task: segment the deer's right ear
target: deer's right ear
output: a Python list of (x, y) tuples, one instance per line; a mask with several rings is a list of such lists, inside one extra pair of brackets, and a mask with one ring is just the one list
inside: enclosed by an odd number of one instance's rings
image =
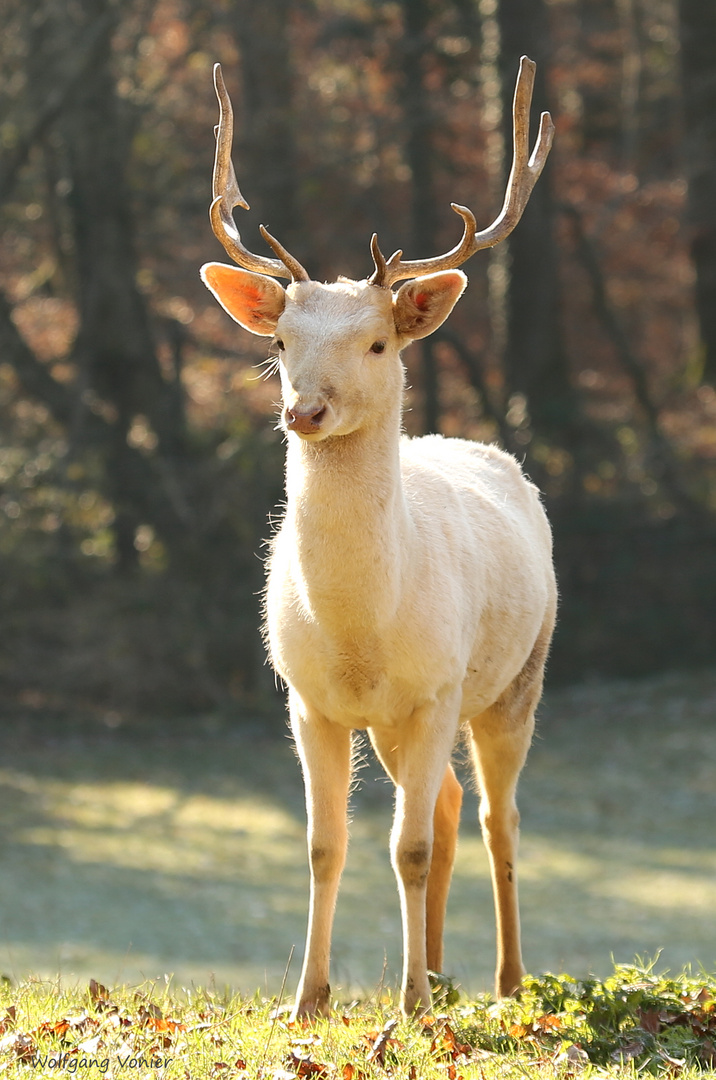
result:
[(201, 278), (222, 306), (232, 318), (250, 332), (263, 336), (273, 335), (278, 320), (285, 306), (286, 295), (282, 286), (274, 279), (224, 264), (208, 263), (201, 267)]

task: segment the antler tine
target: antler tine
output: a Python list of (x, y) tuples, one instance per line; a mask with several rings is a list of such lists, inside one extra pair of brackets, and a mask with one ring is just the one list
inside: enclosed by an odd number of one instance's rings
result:
[(381, 252), (375, 237), (371, 244), (375, 266), (375, 271), (369, 280), (372, 284), (387, 287), (402, 279), (421, 276), (438, 271), (457, 268), (477, 251), (493, 246), (507, 237), (519, 222), (534, 186), (542, 171), (551, 147), (554, 133), (554, 126), (549, 112), (542, 113), (538, 137), (531, 157), (529, 153), (529, 117), (536, 67), (535, 63), (524, 55), (520, 62), (513, 103), (513, 161), (502, 209), (497, 217), (487, 229), (477, 233), (475, 217), (468, 208), (452, 203), (451, 208), (463, 219), (464, 228), (462, 240), (446, 254), (426, 259), (402, 262), (400, 251), (386, 261)]
[(520, 65), (513, 103), (513, 160), (502, 210), (493, 223), (487, 229), (475, 235), (475, 251), (494, 245), (507, 237), (519, 221), (535, 185), (542, 171), (552, 144), (554, 133), (554, 125), (548, 111), (541, 114), (538, 137), (531, 157), (529, 153), (529, 118), (536, 68), (536, 64), (524, 55), (520, 61)]
[(221, 66), (218, 62), (214, 67), (214, 84), (220, 108), (219, 124), (215, 129), (216, 147), (212, 186), (213, 198), (209, 211), (213, 232), (231, 258), (241, 267), (257, 273), (277, 277), (287, 277), (293, 280), (309, 281), (309, 276), (305, 269), (276, 241), (271, 245), (280, 258), (274, 259), (253, 254), (242, 243), (232, 212), (237, 205), (249, 210), (249, 205), (241, 193), (231, 158), (233, 138), (233, 111), (221, 70)]
[(370, 244), (371, 252), (375, 267), (374, 273), (369, 280), (370, 283), (383, 286), (387, 269), (387, 261), (383, 255), (378, 243), (377, 233), (373, 233)]
[(422, 260), (402, 262), (402, 250), (395, 251), (387, 261), (379, 248), (376, 233), (372, 237), (371, 250), (375, 266), (374, 272), (369, 279), (369, 283), (380, 286), (389, 287), (396, 281), (406, 278), (422, 276), (436, 271), (458, 267), (477, 250), (472, 248), (476, 234), (476, 219), (468, 208), (452, 203), (451, 207), (464, 221), (463, 237), (455, 247), (445, 254)]
[(309, 280), (309, 275), (303, 267), (263, 225), (259, 225), (259, 230), (263, 238), (279, 258), (283, 264), (290, 272), (294, 281)]

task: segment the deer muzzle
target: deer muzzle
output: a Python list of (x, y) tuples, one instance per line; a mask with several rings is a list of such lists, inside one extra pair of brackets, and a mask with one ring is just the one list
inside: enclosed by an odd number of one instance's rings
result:
[(292, 431), (305, 435), (318, 433), (326, 414), (325, 404), (307, 408), (302, 408), (285, 406), (283, 412), (284, 424), (287, 430)]

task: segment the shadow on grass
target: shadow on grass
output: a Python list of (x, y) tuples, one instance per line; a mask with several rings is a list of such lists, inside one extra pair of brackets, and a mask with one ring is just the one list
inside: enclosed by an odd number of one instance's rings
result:
[[(258, 721), (234, 725), (210, 719), (162, 726), (155, 730), (25, 717), (7, 731), (0, 773), (0, 969), (18, 979), (28, 973), (129, 982), (174, 972), (178, 983), (229, 983), (245, 992), (277, 989), (292, 945), (298, 949), (288, 988), (296, 983), (308, 897), (301, 774), (281, 720), (265, 735)], [(521, 884), (525, 956), (529, 969), (604, 974), (618, 961), (663, 950), (662, 963), (677, 968), (688, 962), (716, 968), (716, 854), (712, 824), (716, 817), (716, 673), (661, 677), (638, 683), (601, 683), (553, 693), (542, 707), (539, 731), (521, 786), (522, 833)], [(387, 851), (393, 791), (372, 765), (362, 769), (353, 801), (352, 843), (339, 901), (334, 944), (334, 983), (349, 992), (369, 992), (382, 977), (392, 985), (400, 964), (400, 930), (397, 898)], [(446, 934), (446, 969), (473, 991), (490, 987), (494, 948), (492, 901), (474, 794), (467, 798)]]

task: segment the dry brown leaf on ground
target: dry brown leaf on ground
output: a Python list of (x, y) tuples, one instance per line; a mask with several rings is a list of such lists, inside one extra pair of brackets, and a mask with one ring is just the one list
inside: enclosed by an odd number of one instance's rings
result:
[(380, 1032), (370, 1034), (364, 1037), (368, 1042), (371, 1048), (367, 1058), (369, 1062), (376, 1063), (382, 1066), (385, 1064), (385, 1052), (390, 1045), (399, 1047), (403, 1044), (392, 1038), (392, 1034), (397, 1026), (399, 1021), (396, 1019), (391, 1019), (385, 1023)]

